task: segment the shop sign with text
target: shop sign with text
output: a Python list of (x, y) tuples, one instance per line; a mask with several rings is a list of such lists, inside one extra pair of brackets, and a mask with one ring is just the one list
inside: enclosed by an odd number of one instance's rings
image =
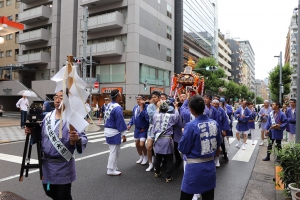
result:
[(150, 87), (150, 93), (154, 92), (155, 91), (161, 91), (159, 92), (164, 93), (164, 88), (156, 87)]
[(122, 94), (122, 87), (103, 87), (101, 90), (101, 92), (102, 94), (107, 93), (111, 93), (111, 91), (118, 89)]

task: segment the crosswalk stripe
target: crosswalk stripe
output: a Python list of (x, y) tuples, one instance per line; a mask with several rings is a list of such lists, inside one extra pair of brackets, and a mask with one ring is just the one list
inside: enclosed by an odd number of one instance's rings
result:
[[(92, 143), (104, 141), (107, 139), (103, 136), (105, 135), (102, 136), (98, 136), (100, 137), (104, 137), (103, 138), (90, 140), (88, 142)], [(127, 132), (126, 136), (131, 136), (135, 134), (132, 132), (128, 133)], [(128, 141), (130, 138), (127, 139), (127, 140)], [(87, 138), (90, 139), (90, 137)], [(92, 137), (94, 137), (93, 135)]]
[(103, 131), (99, 131), (97, 132), (87, 133), (84, 135), (88, 136), (92, 135), (103, 134), (105, 132)]
[[(17, 156), (6, 154), (0, 153), (0, 160), (8, 161), (11, 162), (19, 164), (23, 163), (22, 162), (23, 157)], [(35, 159), (30, 159), (30, 163), (32, 164), (36, 164), (39, 162)]]
[(254, 151), (255, 147), (257, 143), (257, 140), (254, 141), (255, 145), (252, 145), (252, 141), (251, 140), (247, 140), (246, 149), (244, 150), (242, 150), (242, 148), (239, 149), (237, 153), (236, 153), (232, 159), (232, 160), (245, 162), (249, 162), (250, 159)]

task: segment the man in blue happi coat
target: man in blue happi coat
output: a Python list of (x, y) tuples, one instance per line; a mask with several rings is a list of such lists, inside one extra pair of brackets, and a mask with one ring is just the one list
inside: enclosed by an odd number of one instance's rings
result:
[[(225, 162), (228, 163), (229, 161), (225, 147), (224, 137), (226, 136), (226, 131), (230, 129), (229, 125), (228, 118), (223, 108), (219, 106), (219, 101), (215, 99), (215, 100), (212, 101), (212, 105), (216, 108), (217, 112), (217, 120), (216, 120), (222, 132), (221, 145), (222, 150), (224, 155)], [(219, 148), (216, 153), (215, 160), (216, 167), (220, 167), (219, 157), (220, 153), (220, 148)]]
[(199, 95), (194, 95), (189, 101), (189, 108), (195, 119), (186, 124), (185, 126), (183, 135), (179, 143), (178, 149), (185, 155), (186, 165), (181, 187), (181, 200), (192, 200), (194, 194), (202, 194), (202, 200), (210, 200), (214, 199), (214, 189), (216, 186), (216, 171), (214, 159), (216, 151), (220, 146), (221, 140), (221, 131), (217, 122), (211, 119), (203, 113), (205, 106), (203, 98)]
[[(238, 122), (236, 126), (237, 133), (236, 131), (236, 136), (238, 140), (238, 142), (236, 145), (237, 149), (238, 148), (242, 147), (242, 150), (245, 150), (246, 148), (247, 137), (249, 132), (248, 121), (251, 117), (252, 113), (247, 106), (247, 102), (245, 99), (242, 103), (241, 107), (238, 108), (235, 113), (235, 117), (238, 121)], [(242, 142), (240, 138), (240, 134), (244, 134), (244, 141)]]
[(288, 121), (289, 132), (288, 141), (291, 142), (295, 142), (296, 126), (296, 101), (297, 103), (296, 99), (290, 99), (290, 101), (289, 102), (291, 107), (288, 108), (286, 114)]
[(117, 175), (121, 175), (121, 171), (118, 171), (117, 163), (117, 159), (120, 152), (120, 150), (121, 138), (125, 143), (126, 141), (126, 131), (127, 129), (126, 124), (124, 120), (122, 107), (118, 104), (122, 101), (122, 96), (119, 90), (113, 90), (110, 95), (112, 102), (108, 104), (104, 116), (104, 134), (106, 138), (106, 143), (108, 144), (110, 151), (107, 168), (107, 174), (110, 175), (116, 176)]
[(135, 163), (145, 165), (147, 162), (147, 150), (145, 146), (145, 142), (147, 138), (147, 134), (149, 125), (149, 118), (147, 112), (147, 106), (142, 95), (138, 95), (136, 98), (137, 102), (137, 104), (133, 109), (132, 117), (128, 124), (128, 131), (134, 123), (135, 127), (134, 134), (134, 136), (136, 148), (138, 153), (140, 157), (138, 161)]
[(287, 119), (285, 114), (280, 110), (281, 104), (278, 102), (273, 102), (272, 105), (273, 112), (270, 112), (265, 128), (267, 131), (270, 141), (268, 144), (267, 158), (266, 156), (263, 160), (264, 161), (270, 161), (270, 156), (272, 149), (272, 147), (275, 140), (276, 142), (276, 147), (277, 149), (281, 149), (281, 141), (283, 138), (283, 132), (286, 128), (288, 120)]

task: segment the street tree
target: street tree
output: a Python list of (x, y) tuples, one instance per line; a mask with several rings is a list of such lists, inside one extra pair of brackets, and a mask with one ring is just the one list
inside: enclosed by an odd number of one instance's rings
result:
[[(269, 86), (271, 93), (271, 99), (274, 101), (278, 101), (279, 97), (279, 93), (280, 73), (280, 66), (278, 65), (272, 69), (269, 73)], [(282, 95), (286, 95), (290, 93), (290, 88), (292, 79), (291, 78), (292, 70), (289, 64), (285, 64), (282, 69), (282, 83), (284, 87), (284, 91)]]
[(256, 96), (256, 104), (263, 104), (264, 103), (264, 99), (262, 97), (258, 96), (257, 98)]
[(239, 98), (240, 90), (240, 86), (234, 82), (233, 81), (229, 81), (225, 86), (225, 90), (222, 93), (222, 95), (226, 96), (229, 99)]
[(205, 79), (205, 93), (210, 93), (208, 94), (214, 95), (219, 94), (219, 89), (224, 87), (226, 82), (225, 81), (226, 76), (225, 71), (221, 68), (217, 68), (217, 70), (215, 71), (210, 71), (206, 70), (206, 67), (213, 66), (218, 66), (218, 64), (215, 58), (211, 57), (202, 57), (204, 58), (200, 58), (196, 64), (195, 69), (201, 69), (201, 71), (199, 72)]

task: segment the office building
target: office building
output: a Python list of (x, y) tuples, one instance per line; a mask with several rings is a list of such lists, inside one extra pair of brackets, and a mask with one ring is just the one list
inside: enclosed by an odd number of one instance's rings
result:
[(190, 55), (196, 63), (199, 58), (206, 57), (214, 56), (218, 61), (218, 14), (217, 16), (218, 5), (217, 0), (198, 0), (200, 1), (192, 0), (175, 0), (175, 67), (174, 71), (177, 73), (181, 73), (183, 71), (183, 67), (187, 60)]
[[(69, 55), (79, 58), (83, 57), (84, 52), (83, 39), (83, 18), (85, 5), (89, 8), (87, 52), (87, 59), (89, 59), (91, 49), (93, 64), (91, 70), (87, 66), (87, 77), (92, 77), (84, 80), (91, 81), (91, 85), (96, 81), (100, 83), (99, 89), (92, 89), (92, 107), (97, 103), (101, 105), (112, 89), (119, 89), (123, 95), (123, 108), (131, 110), (136, 103), (135, 96), (139, 94), (149, 95), (154, 90), (159, 90), (168, 93), (170, 86), (170, 77), (174, 70), (174, 0), (161, 0), (157, 1), (149, 0), (134, 1), (122, 0), (66, 0), (62, 1), (36, 0), (21, 0), (22, 4), (19, 15), (19, 21), (25, 24), (25, 30), (20, 33), (19, 39), (20, 49), (18, 61), (30, 69), (20, 72), (20, 82), (37, 92), (44, 99), (54, 94), (55, 83), (49, 79), (55, 75), (62, 67)], [(83, 67), (79, 65), (79, 74), (83, 75)]]
[(225, 40), (225, 37), (219, 30), (218, 35), (218, 66), (225, 70), (226, 78), (227, 82), (230, 78), (230, 80), (234, 77), (231, 77), (231, 69), (232, 71), (231, 64), (231, 56), (232, 52), (230, 48), (230, 44)]
[(240, 45), (243, 50), (243, 59), (248, 65), (249, 66), (248, 75), (249, 76), (251, 81), (249, 90), (253, 92), (254, 92), (255, 88), (255, 54), (253, 49), (249, 41), (247, 40), (242, 40), (238, 41)]
[[(5, 34), (5, 30), (6, 28), (1, 25), (0, 30), (0, 37), (4, 38), (4, 40), (2, 44), (0, 44), (0, 79), (5, 80), (18, 80), (18, 73), (15, 71), (12, 72), (12, 76), (10, 73), (9, 66), (16, 66), (18, 63), (17, 59), (18, 59), (19, 50), (18, 39), (18, 32), (7, 34)], [(0, 16), (5, 16), (9, 20), (13, 21), (14, 22), (18, 21), (18, 15), (20, 4), (20, 2), (16, 0), (7, 0), (3, 1), (0, 1)], [(1, 70), (5, 68), (7, 70)]]
[[(296, 98), (297, 96), (297, 81), (298, 55), (299, 52), (297, 52), (297, 38), (298, 32), (297, 17), (298, 11), (295, 11), (293, 15), (292, 16), (289, 28), (289, 35), (288, 37), (290, 38), (289, 43), (289, 52), (290, 57), (289, 62), (293, 72), (291, 76), (292, 80), (291, 84), (290, 95), (291, 98)], [(287, 48), (285, 54), (288, 54), (288, 52)]]
[(235, 83), (239, 84), (243, 84), (243, 75), (242, 71), (244, 59), (243, 61), (243, 50), (239, 42), (233, 39), (227, 39), (226, 41), (230, 44), (230, 48), (232, 53), (231, 56), (231, 73), (232, 79)]

